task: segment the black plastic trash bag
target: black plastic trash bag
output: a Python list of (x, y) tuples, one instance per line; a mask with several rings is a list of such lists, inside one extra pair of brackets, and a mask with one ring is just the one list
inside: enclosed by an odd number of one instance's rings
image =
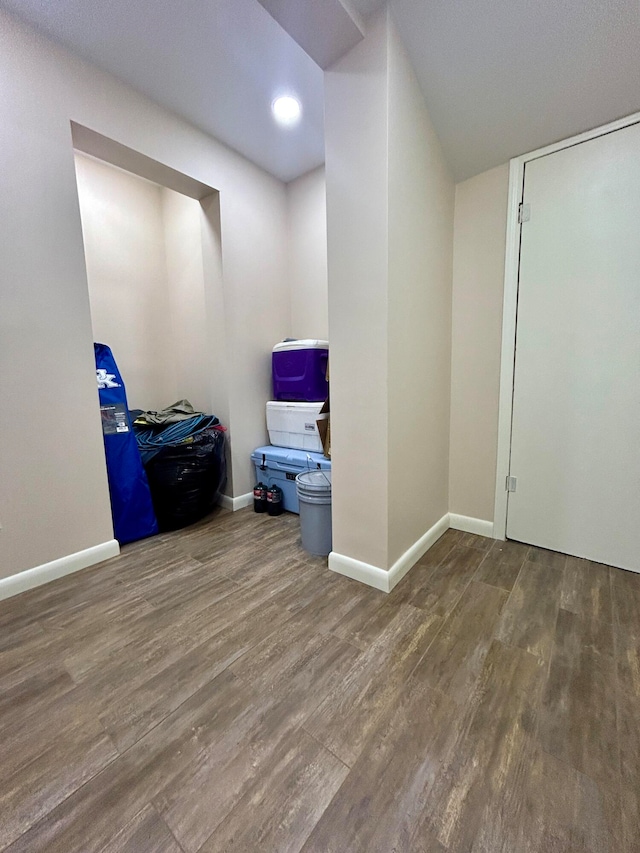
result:
[(218, 501), (226, 482), (225, 439), (223, 431), (215, 428), (204, 431), (177, 444), (163, 447), (147, 462), (145, 467), (160, 531), (164, 532), (181, 528), (194, 523), (210, 513)]

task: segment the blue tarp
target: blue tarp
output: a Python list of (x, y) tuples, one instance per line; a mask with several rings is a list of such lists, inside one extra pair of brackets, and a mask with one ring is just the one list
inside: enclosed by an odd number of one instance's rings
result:
[(202, 414), (198, 414), (185, 420), (165, 426), (146, 427), (134, 422), (134, 430), (143, 465), (147, 466), (152, 459), (165, 447), (178, 445), (189, 437), (193, 437), (218, 424), (220, 420), (215, 416)]
[(158, 527), (146, 475), (141, 460), (128, 409), (125, 387), (110, 348), (104, 344), (94, 343), (96, 370), (110, 493), (115, 538), (122, 544), (140, 539), (158, 533)]

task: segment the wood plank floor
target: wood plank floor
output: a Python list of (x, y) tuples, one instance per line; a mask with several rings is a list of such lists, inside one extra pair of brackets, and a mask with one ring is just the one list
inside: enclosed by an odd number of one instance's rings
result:
[(335, 853), (638, 853), (640, 849), (640, 576), (534, 548), (448, 531), (389, 596), (327, 571), (325, 560), (308, 557), (300, 548), (297, 516), (270, 517), (219, 510), (204, 523), (124, 548), (121, 557), (0, 603), (0, 850), (29, 853), (215, 853), (219, 851)]

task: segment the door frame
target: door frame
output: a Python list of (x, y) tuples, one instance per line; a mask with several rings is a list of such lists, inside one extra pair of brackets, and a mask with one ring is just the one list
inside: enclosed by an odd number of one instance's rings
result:
[(523, 198), (525, 165), (531, 161), (633, 125), (640, 123), (640, 111), (626, 117), (509, 160), (509, 176), (507, 210), (501, 356), (499, 396), (498, 431), (493, 537), (502, 540), (506, 539), (507, 514), (507, 499), (506, 480), (510, 472), (510, 467), (514, 380), (520, 255), (520, 241), (521, 227), (518, 221), (518, 210)]

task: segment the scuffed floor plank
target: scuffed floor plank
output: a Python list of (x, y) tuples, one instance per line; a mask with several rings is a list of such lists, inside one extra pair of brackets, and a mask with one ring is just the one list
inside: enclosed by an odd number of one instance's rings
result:
[(348, 773), (348, 768), (333, 755), (301, 730), (283, 740), (271, 761), (227, 817), (217, 828), (200, 849), (203, 853), (217, 853), (221, 851), (277, 850), (281, 853), (298, 853)]
[(482, 669), (486, 655), (490, 647), (497, 622), (507, 597), (507, 592), (479, 582), (472, 581), (415, 669), (412, 677), (424, 680), (448, 695), (459, 705), (464, 705), (468, 700)]
[(535, 562), (530, 559), (531, 553), (528, 560), (523, 564), (508, 601), (503, 611), (496, 634), (497, 638), (509, 645), (516, 646), (548, 660), (551, 653), (557, 615), (560, 603), (560, 593), (563, 580), (562, 570), (545, 562)]
[(597, 782), (605, 789), (614, 789), (618, 783), (620, 772), (617, 732), (616, 691), (615, 668), (613, 658), (596, 652), (584, 642), (584, 636), (589, 634), (591, 625), (582, 621), (578, 615), (560, 609), (558, 616), (556, 634), (542, 704), (539, 731), (540, 744), (548, 753), (569, 764)]
[(341, 682), (325, 699), (305, 725), (306, 730), (348, 765), (352, 765), (364, 747), (368, 736), (377, 723), (396, 704), (398, 692), (428, 647), (440, 627), (441, 619), (404, 604), (374, 644), (359, 656), (354, 665)]
[(182, 853), (181, 849), (162, 820), (152, 806), (146, 806), (128, 825), (103, 848), (99, 853)]
[(451, 721), (457, 718), (454, 703), (440, 692), (419, 681), (413, 681), (399, 692), (394, 706), (372, 734), (367, 748), (354, 765), (346, 780), (336, 794), (303, 848), (304, 853), (342, 853), (346, 851), (358, 851), (412, 853), (413, 849), (441, 850), (439, 842), (426, 828), (418, 829), (419, 816), (429, 807), (429, 792), (443, 757), (451, 747), (452, 737)]

